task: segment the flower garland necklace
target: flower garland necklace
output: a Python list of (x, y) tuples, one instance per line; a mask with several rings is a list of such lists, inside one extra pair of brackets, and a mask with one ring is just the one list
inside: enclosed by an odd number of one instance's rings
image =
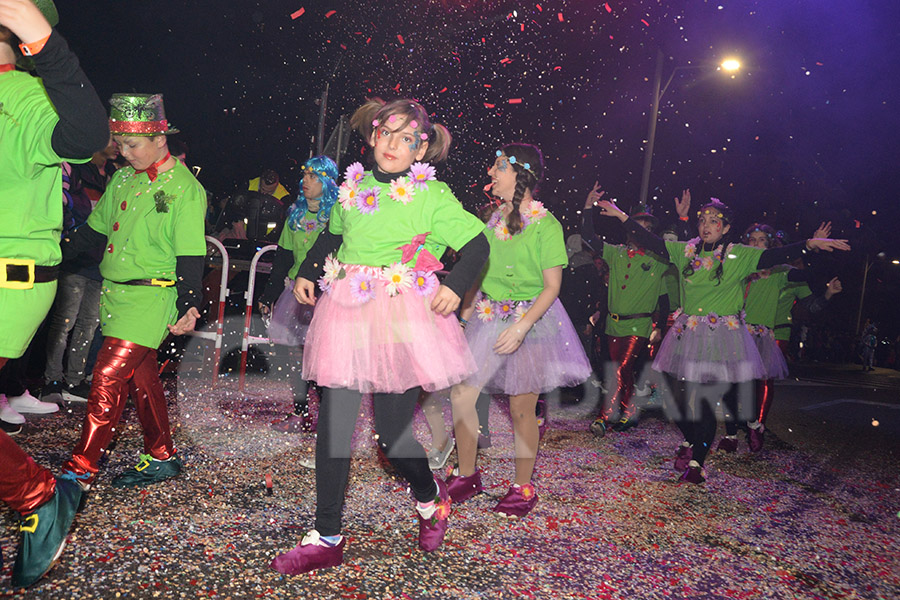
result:
[[(522, 226), (519, 233), (523, 232), (530, 224), (536, 223), (549, 213), (542, 203), (536, 200), (532, 199), (525, 207), (523, 202), (519, 208), (521, 218)], [(492, 230), (495, 236), (500, 240), (505, 241), (511, 239), (512, 235), (509, 231), (507, 223), (502, 213), (502, 209), (497, 209), (492, 215), (486, 224), (487, 228)]]
[[(371, 214), (379, 211), (381, 187), (376, 186), (360, 189), (359, 184), (365, 176), (365, 171), (362, 163), (356, 162), (347, 167), (345, 174), (345, 179), (339, 189), (338, 201), (345, 210), (349, 210), (355, 206), (362, 214)], [(427, 182), (436, 179), (434, 167), (427, 163), (417, 162), (410, 167), (408, 174), (398, 177), (390, 182), (389, 195), (391, 199), (405, 205), (413, 200), (417, 190), (427, 189)]]
[(733, 243), (725, 247), (721, 244), (717, 245), (713, 252), (713, 256), (701, 257), (697, 256), (697, 245), (700, 241), (700, 237), (695, 237), (687, 242), (684, 253), (685, 257), (692, 259), (690, 263), (691, 267), (695, 271), (701, 268), (708, 270), (712, 269), (716, 262), (723, 263), (723, 253), (730, 253), (734, 245)]

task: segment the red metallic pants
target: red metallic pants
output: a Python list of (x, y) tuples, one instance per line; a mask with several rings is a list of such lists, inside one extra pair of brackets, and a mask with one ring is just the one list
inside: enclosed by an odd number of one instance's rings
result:
[(609, 337), (608, 346), (610, 359), (618, 363), (617, 376), (617, 389), (603, 410), (603, 417), (607, 420), (614, 418), (621, 412), (622, 417), (632, 417), (635, 411), (631, 401), (634, 391), (634, 374), (635, 366), (641, 352), (648, 345), (648, 338), (635, 336), (627, 336), (623, 337)]
[(157, 371), (156, 350), (119, 339), (106, 337), (96, 361), (81, 438), (65, 468), (79, 475), (86, 473), (97, 474), (98, 462), (104, 449), (108, 446), (119, 421), (128, 395), (132, 396), (144, 435), (144, 452), (159, 460), (166, 460), (176, 453), (172, 442), (164, 392)]
[[(756, 400), (759, 410), (757, 419), (761, 423), (765, 424), (770, 409), (774, 398), (774, 380), (768, 379), (766, 380), (758, 380), (756, 383)], [(776, 344), (785, 356), (786, 358), (789, 341), (785, 340), (776, 340)]]
[(5, 432), (0, 431), (0, 498), (15, 510), (23, 514), (29, 513), (50, 499), (54, 495), (56, 482), (49, 470), (36, 464)]

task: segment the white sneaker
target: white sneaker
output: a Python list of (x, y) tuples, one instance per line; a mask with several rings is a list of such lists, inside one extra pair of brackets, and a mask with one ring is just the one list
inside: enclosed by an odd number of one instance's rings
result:
[(26, 419), (9, 405), (7, 398), (4, 394), (0, 394), (0, 420), (10, 424), (19, 425), (26, 423)]
[(59, 410), (59, 405), (55, 403), (42, 402), (33, 396), (26, 390), (23, 395), (8, 398), (9, 407), (20, 413), (47, 414), (54, 413)]
[(453, 450), (455, 445), (455, 442), (453, 438), (448, 438), (445, 448), (441, 450), (434, 448), (428, 451), (427, 455), (429, 466), (432, 470), (438, 470), (443, 469), (447, 462), (449, 457)]

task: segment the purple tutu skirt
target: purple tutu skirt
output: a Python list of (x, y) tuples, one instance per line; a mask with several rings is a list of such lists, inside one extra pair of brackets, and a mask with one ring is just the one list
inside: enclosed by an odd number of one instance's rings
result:
[(477, 369), (456, 315), (442, 316), (432, 311), (430, 305), (438, 287), (437, 278), (429, 272), (416, 280), (425, 282), (422, 287), (412, 286), (394, 295), (390, 294), (380, 268), (343, 264), (341, 277), (334, 280), (317, 299), (315, 312), (307, 334), (303, 360), (303, 377), (325, 387), (356, 389), (363, 393), (398, 393), (420, 386), (427, 391), (441, 390), (460, 382)]
[(519, 348), (509, 355), (501, 355), (494, 352), (493, 347), (502, 331), (515, 324), (518, 313), (522, 313), (530, 303), (490, 302), (495, 306), (489, 316), (477, 308), (464, 331), (479, 370), (464, 382), (492, 394), (501, 393), (511, 395), (548, 392), (556, 388), (574, 386), (585, 382), (591, 373), (591, 367), (579, 338), (563, 306), (557, 299), (528, 333)]
[(293, 295), (293, 280), (285, 288), (274, 305), (271, 318), (267, 331), (270, 339), (273, 343), (297, 347), (304, 345), (306, 336), (314, 311), (314, 307), (299, 303)]
[(781, 350), (777, 345), (773, 330), (763, 325), (749, 325), (748, 323), (747, 328), (751, 334), (758, 350), (766, 373), (765, 379), (784, 379), (788, 374), (789, 370), (783, 354)]
[(720, 316), (713, 314), (692, 317), (682, 313), (677, 316), (662, 342), (653, 366), (655, 370), (668, 373), (680, 379), (698, 383), (725, 382), (741, 382), (766, 378), (766, 371), (755, 343), (739, 315)]

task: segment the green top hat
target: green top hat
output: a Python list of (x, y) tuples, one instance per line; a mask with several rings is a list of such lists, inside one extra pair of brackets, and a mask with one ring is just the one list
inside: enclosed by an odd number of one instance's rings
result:
[(651, 227), (655, 228), (658, 223), (658, 218), (652, 214), (649, 207), (644, 205), (639, 204), (636, 208), (635, 212), (629, 216), (633, 219), (641, 219), (649, 221), (651, 223)]
[(59, 22), (59, 15), (54, 3), (52, 0), (31, 0), (38, 8), (50, 25), (51, 27), (55, 27)]
[(170, 126), (165, 116), (162, 94), (117, 93), (109, 100), (111, 107), (109, 123), (110, 131), (114, 135), (147, 136), (178, 134), (179, 130)]

